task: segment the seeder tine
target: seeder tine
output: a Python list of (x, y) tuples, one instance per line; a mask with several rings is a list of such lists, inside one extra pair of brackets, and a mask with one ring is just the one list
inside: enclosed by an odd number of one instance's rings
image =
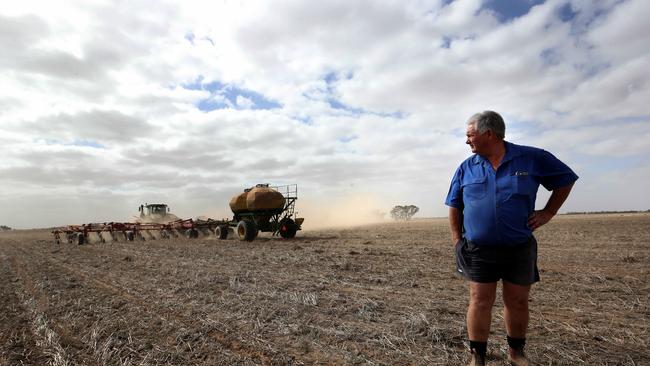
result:
[(125, 233), (122, 231), (113, 231), (112, 234), (115, 242), (123, 242), (127, 241), (126, 238)]
[(130, 242), (134, 241), (135, 237), (135, 234), (133, 230), (126, 230), (128, 231), (124, 231), (125, 240), (129, 242)]
[(89, 231), (91, 230), (87, 231), (85, 241), (89, 244), (91, 244), (104, 243), (105, 241), (101, 234), (101, 232), (97, 231)]
[(54, 244), (56, 245), (60, 245), (61, 243), (60, 231), (57, 229), (56, 229), (52, 231), (52, 233), (54, 237)]
[(138, 230), (137, 232), (136, 230), (136, 238), (142, 241), (146, 241), (146, 239), (142, 231)]

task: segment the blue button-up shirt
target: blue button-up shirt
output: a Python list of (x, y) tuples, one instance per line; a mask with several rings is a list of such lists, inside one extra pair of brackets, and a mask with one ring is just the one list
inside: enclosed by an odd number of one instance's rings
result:
[(540, 184), (548, 190), (552, 190), (566, 186), (577, 180), (578, 176), (566, 165), (550, 153), (542, 149), (505, 142), (506, 152), (498, 168), (494, 170), (488, 160), (476, 154), (465, 160), (456, 171), (452, 179), (448, 195), (445, 204), (463, 211), (463, 236), (477, 245), (515, 245), (529, 242), (533, 232), (527, 225), (528, 218), (534, 211), (537, 192)]

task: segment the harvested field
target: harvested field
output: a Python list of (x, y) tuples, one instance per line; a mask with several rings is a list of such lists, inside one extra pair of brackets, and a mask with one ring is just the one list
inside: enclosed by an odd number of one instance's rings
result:
[[(434, 219), (339, 229), (300, 232), (293, 241), (263, 236), (251, 243), (232, 240), (180, 239), (141, 242), (54, 246), (48, 231), (13, 231), (0, 234), (0, 365), (313, 365), (404, 365), (461, 365), (466, 356), (464, 349), (467, 291), (465, 283), (454, 275), (452, 249), (445, 219)], [(559, 216), (537, 233), (542, 281), (533, 288), (528, 353), (540, 365), (650, 365), (650, 308), (650, 214)], [(498, 299), (489, 356), (491, 365), (505, 365), (505, 333)]]

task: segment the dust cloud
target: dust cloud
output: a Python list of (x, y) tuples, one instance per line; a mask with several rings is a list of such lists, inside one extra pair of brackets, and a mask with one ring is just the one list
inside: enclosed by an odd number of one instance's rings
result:
[(354, 192), (326, 199), (322, 198), (318, 199), (308, 197), (299, 199), (296, 204), (296, 209), (297, 217), (301, 217), (305, 218), (302, 228), (307, 230), (314, 229), (354, 226), (373, 223), (387, 222), (390, 218), (389, 212), (391, 207), (380, 201), (375, 195), (364, 193), (355, 193)]

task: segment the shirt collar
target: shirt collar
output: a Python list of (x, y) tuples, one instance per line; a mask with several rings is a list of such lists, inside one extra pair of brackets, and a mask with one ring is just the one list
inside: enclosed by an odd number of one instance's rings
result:
[(506, 150), (506, 152), (501, 162), (501, 164), (503, 164), (508, 161), (509, 161), (518, 156), (522, 155), (522, 152), (519, 146), (519, 145), (514, 144), (507, 141), (504, 141)]
[[(504, 156), (500, 164), (500, 165), (522, 154), (521, 150), (518, 145), (511, 143), (507, 141), (504, 141), (506, 151)], [(472, 160), (474, 164), (480, 164), (487, 161), (485, 158), (475, 153)]]

